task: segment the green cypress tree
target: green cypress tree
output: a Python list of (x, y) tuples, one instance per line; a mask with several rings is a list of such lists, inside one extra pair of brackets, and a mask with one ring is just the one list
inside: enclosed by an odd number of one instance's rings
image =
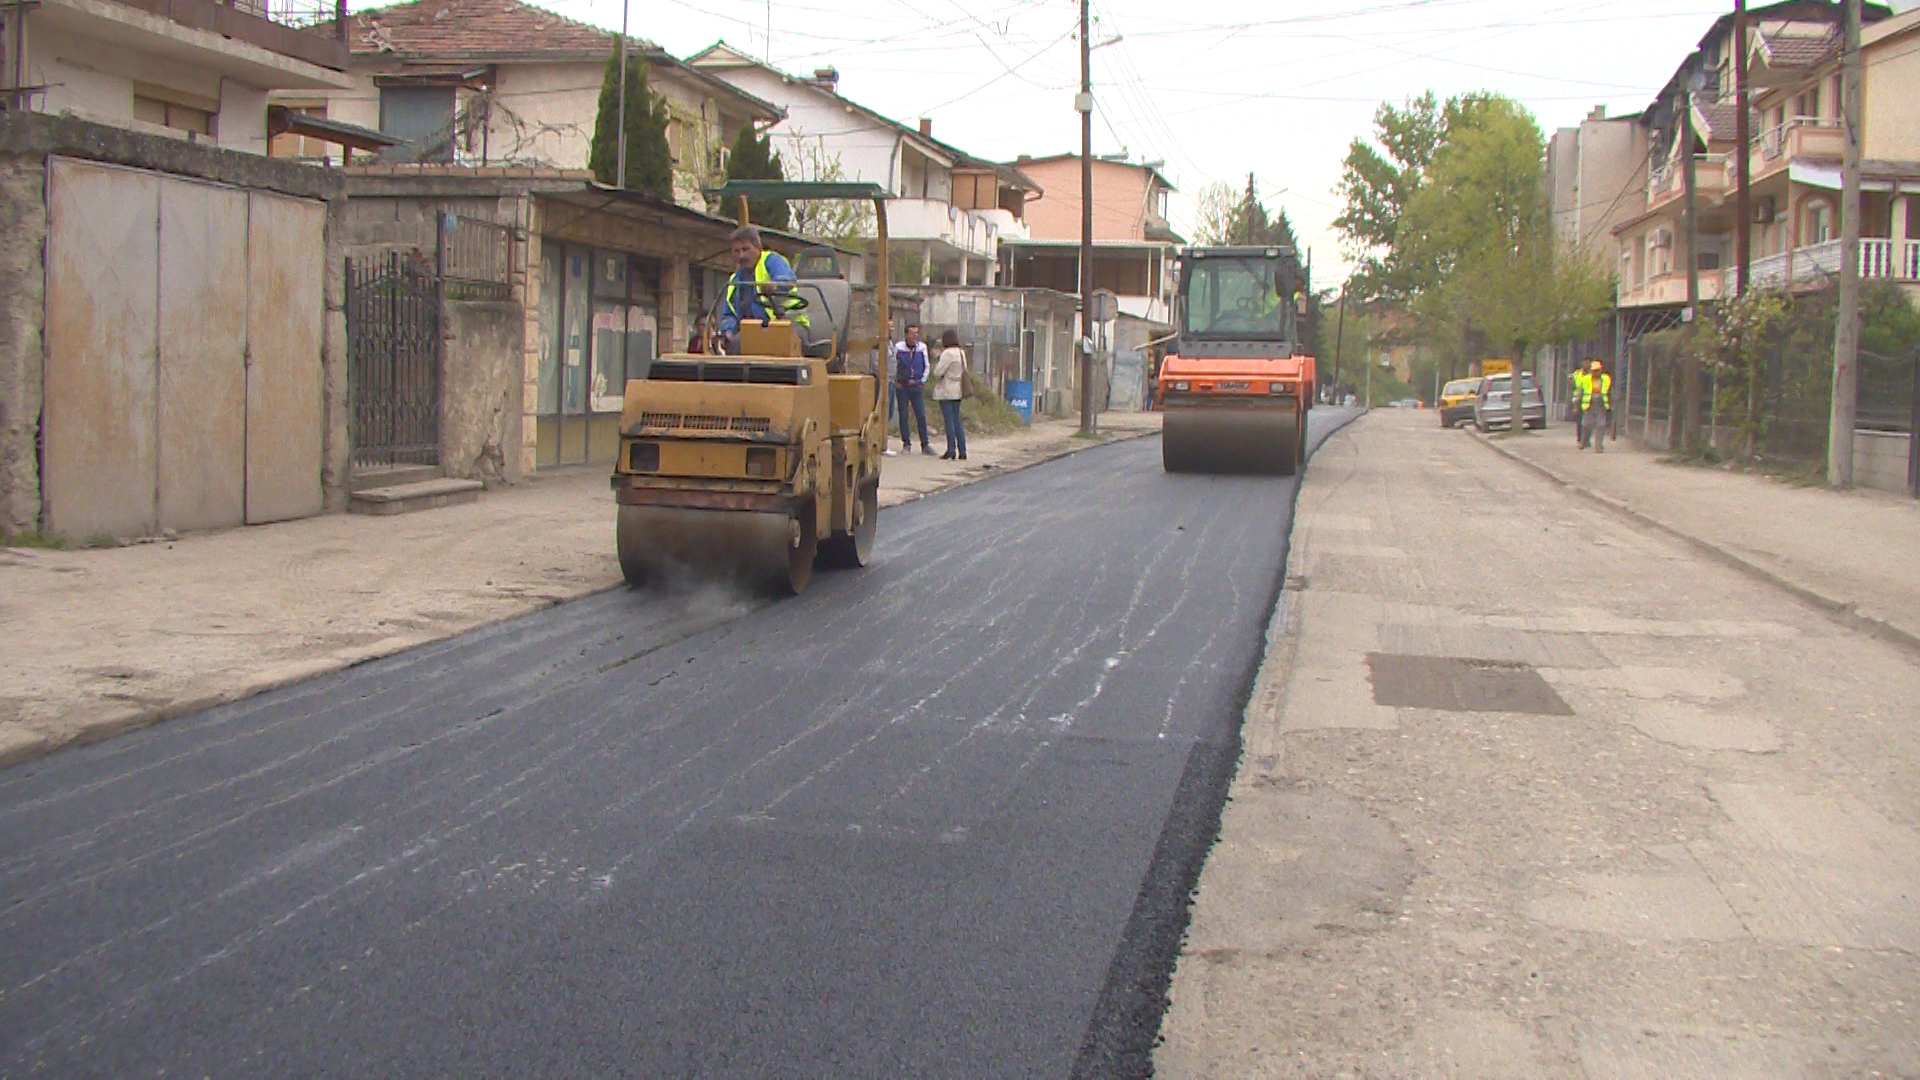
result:
[(625, 185), (620, 185), (616, 179), (618, 157), (619, 51), (617, 44), (606, 62), (588, 165), (598, 182), (673, 198), (672, 162), (667, 140), (668, 112), (664, 100), (651, 93), (648, 84), (648, 65), (636, 56), (628, 55), (625, 118), (627, 134)]
[[(785, 180), (784, 166), (779, 153), (772, 149), (770, 135), (757, 135), (749, 124), (742, 126), (734, 141), (729, 157), (726, 178), (730, 180)], [(783, 230), (788, 228), (791, 220), (789, 206), (785, 200), (750, 200), (748, 210), (751, 221), (757, 224)], [(723, 208), (722, 212), (730, 214), (733, 208)]]

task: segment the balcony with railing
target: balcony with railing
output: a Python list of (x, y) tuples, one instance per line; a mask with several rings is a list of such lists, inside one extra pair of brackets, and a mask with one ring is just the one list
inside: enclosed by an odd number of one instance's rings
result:
[[(1733, 189), (1733, 172), (1729, 153), (1695, 155), (1695, 190), (1697, 198), (1719, 199)], [(1653, 170), (1649, 176), (1649, 210), (1653, 209), (1684, 197), (1685, 191), (1684, 160), (1672, 160)]]
[(234, 42), (255, 46), (286, 57), (336, 71), (347, 69), (349, 53), (346, 37), (347, 0), (116, 0), (120, 4), (169, 21), (190, 31), (207, 31)]
[(1803, 158), (1838, 159), (1842, 154), (1844, 141), (1838, 118), (1801, 116), (1791, 118), (1760, 133), (1752, 139), (1750, 151), (1750, 182), (1756, 183), (1783, 170), (1793, 160)]
[(997, 258), (1000, 227), (988, 216), (999, 212), (964, 210), (938, 199), (905, 198), (892, 200), (888, 205), (889, 234), (893, 239), (903, 241), (929, 241), (950, 249), (952, 254), (991, 261)]
[[(1832, 240), (1756, 259), (1751, 262), (1749, 285), (1764, 288), (1822, 287), (1837, 277), (1841, 266), (1841, 241)], [(1920, 284), (1920, 241), (1906, 239), (1862, 238), (1858, 270), (1862, 279)], [(1731, 291), (1735, 272), (1730, 269), (1725, 274), (1726, 287)]]

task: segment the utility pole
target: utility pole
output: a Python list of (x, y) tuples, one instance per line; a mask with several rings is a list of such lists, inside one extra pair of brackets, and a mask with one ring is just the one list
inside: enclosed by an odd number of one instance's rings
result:
[(1860, 52), (1861, 24), (1861, 0), (1845, 0), (1845, 36), (1842, 57), (1843, 160), (1841, 206), (1841, 244), (1829, 438), (1828, 483), (1837, 488), (1851, 487), (1853, 482), (1853, 441), (1856, 413), (1856, 387), (1859, 337), (1861, 169), (1861, 118), (1862, 72)]
[(1750, 104), (1747, 85), (1748, 37), (1746, 0), (1734, 0), (1734, 40), (1737, 51), (1734, 68), (1736, 115), (1736, 228), (1735, 237), (1736, 295), (1744, 295), (1748, 284), (1751, 258), (1751, 235), (1752, 217), (1750, 187)]
[(1091, 435), (1094, 430), (1093, 358), (1090, 349), (1094, 283), (1093, 261), (1092, 96), (1090, 68), (1090, 0), (1081, 0), (1079, 37), (1081, 72), (1081, 86), (1075, 104), (1081, 115), (1082, 133), (1081, 177), (1081, 199), (1082, 203), (1080, 261), (1081, 358), (1080, 363), (1081, 404), (1080, 432)]
[(626, 185), (627, 129), (625, 124), (627, 75), (628, 10), (630, 6), (630, 0), (623, 0), (622, 20), (620, 33), (617, 40), (619, 72), (618, 81), (618, 99), (616, 109), (616, 176), (613, 187), (624, 189)]
[(1350, 284), (1350, 279), (1342, 285), (1337, 320), (1334, 359), (1334, 371), (1333, 390), (1337, 396), (1340, 392), (1341, 349), (1344, 332), (1344, 315), (1347, 302), (1347, 294)]
[[(1694, 147), (1696, 136), (1693, 120), (1694, 96), (1703, 81), (1697, 52), (1689, 63), (1692, 68), (1688, 76), (1682, 102), (1682, 152), (1684, 195), (1683, 211), (1685, 238), (1686, 280), (1686, 300), (1683, 318), (1689, 323), (1698, 317), (1699, 283), (1697, 244), (1696, 164)], [(1670, 441), (1689, 447), (1697, 440), (1699, 400), (1699, 376), (1697, 360), (1689, 348), (1683, 351), (1681, 366), (1683, 382), (1678, 426), (1670, 424)]]

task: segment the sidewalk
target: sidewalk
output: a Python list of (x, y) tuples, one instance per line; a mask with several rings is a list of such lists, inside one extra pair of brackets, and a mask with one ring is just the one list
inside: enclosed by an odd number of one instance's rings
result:
[(1317, 453), (1301, 486), (1286, 588), (1245, 717), (1242, 759), (1198, 889), (1155, 1060), (1159, 1076), (1679, 1076), (1920, 1075), (1920, 741), (1913, 730), (1920, 666), (1909, 652), (1851, 629), (1672, 538), (1591, 503), (1415, 412), (1376, 411), (1337, 433)]
[(1866, 627), (1920, 650), (1920, 528), (1920, 502), (1878, 491), (1797, 487), (1767, 477), (1718, 469), (1662, 464), (1658, 456), (1629, 443), (1610, 444), (1605, 455), (1578, 451), (1570, 426), (1560, 426), (1540, 435), (1484, 440), (1494, 450), (1539, 469), (1560, 483), (1708, 550), (1714, 557), (1843, 616), (1853, 612)]
[[(64, 551), (0, 548), (0, 631), (8, 645), (0, 656), (0, 767), (373, 659), (620, 584), (606, 466), (553, 469), (524, 484), (492, 491), (475, 503), (395, 517), (333, 515), (270, 526), (229, 530), (116, 549)], [(961, 464), (914, 453), (887, 458), (883, 464), (881, 506), (891, 506), (1084, 448), (1073, 420), (1047, 420), (1012, 435), (971, 440), (970, 460)], [(1157, 432), (1159, 414), (1108, 414), (1100, 422), (1111, 438)]]

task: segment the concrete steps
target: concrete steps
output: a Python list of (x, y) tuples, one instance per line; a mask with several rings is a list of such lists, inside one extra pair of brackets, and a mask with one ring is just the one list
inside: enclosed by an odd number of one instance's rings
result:
[(485, 484), (477, 480), (435, 478), (352, 491), (349, 509), (353, 512), (374, 515), (393, 515), (478, 501)]
[(441, 478), (442, 472), (438, 465), (395, 465), (380, 467), (357, 467), (351, 475), (350, 490), (355, 492), (424, 482)]

